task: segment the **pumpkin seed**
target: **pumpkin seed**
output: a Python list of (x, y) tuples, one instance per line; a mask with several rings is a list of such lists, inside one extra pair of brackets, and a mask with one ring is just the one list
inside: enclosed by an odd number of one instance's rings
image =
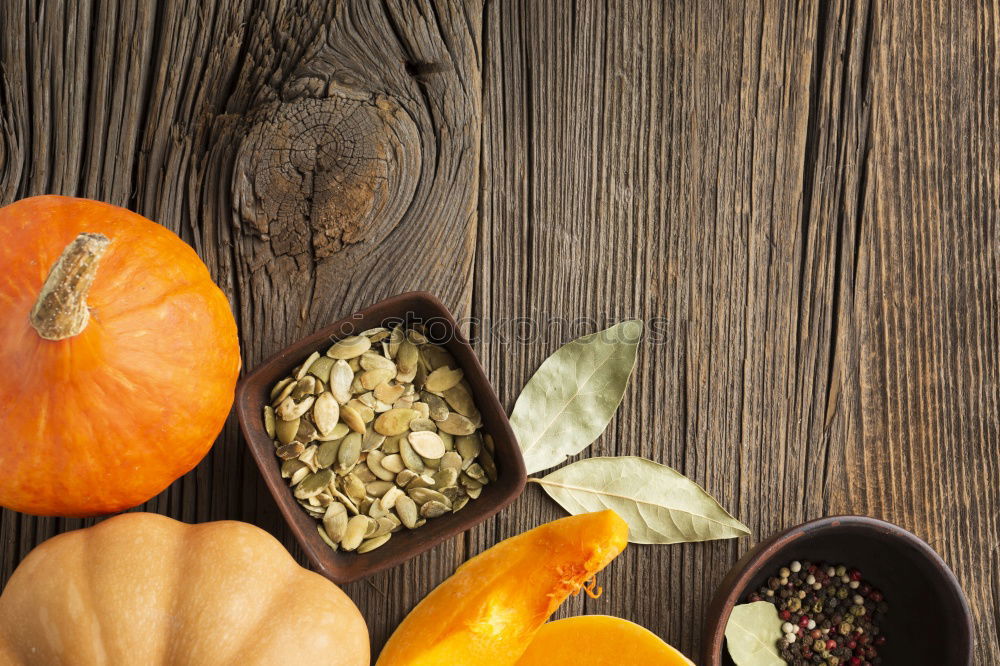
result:
[(396, 374), (395, 369), (378, 368), (370, 370), (367, 370), (360, 374), (360, 382), (363, 388), (370, 391), (376, 387), (391, 380)]
[(297, 381), (289, 397), (297, 402), (302, 400), (307, 396), (317, 394), (316, 387), (317, 383), (315, 377), (311, 376), (301, 378)]
[(367, 482), (366, 487), (367, 494), (373, 497), (382, 497), (393, 488), (396, 486), (392, 481), (378, 479)]
[(447, 404), (444, 399), (439, 396), (425, 391), (421, 393), (421, 401), (428, 405), (428, 415), (432, 420), (437, 421), (445, 419), (450, 411)]
[[(292, 377), (286, 377), (275, 384), (270, 392), (269, 399), (272, 403), (281, 403), (277, 398), (287, 387), (295, 381)], [(290, 394), (291, 389), (289, 389)]]
[(443, 367), (457, 367), (454, 357), (439, 345), (428, 344), (421, 347), (420, 352), (421, 357), (430, 371)]
[(474, 463), (469, 465), (465, 472), (469, 477), (478, 482), (485, 485), (487, 478), (485, 472), (479, 463)]
[(366, 463), (370, 471), (378, 478), (385, 481), (392, 481), (396, 475), (392, 472), (386, 469), (381, 464), (381, 460), (385, 455), (378, 451), (370, 451), (366, 459)]
[(411, 408), (414, 403), (414, 397), (405, 395), (393, 403), (393, 408)]
[(385, 534), (380, 536), (376, 536), (365, 540), (357, 549), (357, 553), (365, 553), (370, 552), (385, 544), (391, 537), (391, 534)]
[(342, 478), (342, 490), (356, 505), (360, 503), (367, 497), (365, 484), (353, 474), (348, 474)]
[(338, 422), (331, 431), (330, 433), (325, 435), (318, 433), (314, 436), (315, 439), (321, 441), (335, 441), (343, 439), (350, 431), (350, 430), (346, 424), (342, 422)]
[(335, 498), (352, 514), (357, 515), (360, 513), (360, 509), (352, 500), (339, 490), (332, 483), (328, 488), (328, 492)]
[(345, 551), (353, 551), (359, 547), (372, 521), (367, 516), (361, 515), (355, 515), (348, 520), (340, 545)]
[(398, 348), (406, 337), (402, 328), (396, 327), (391, 330), (387, 343), (387, 348), (386, 350), (389, 357), (395, 359), (398, 354)]
[(461, 369), (454, 369), (446, 366), (442, 366), (432, 371), (427, 377), (424, 387), (428, 392), (441, 393), (457, 385), (463, 379), (463, 373)]
[(439, 470), (452, 469), (461, 470), (462, 462), (462, 457), (456, 451), (448, 451), (441, 457)]
[(434, 481), (432, 476), (425, 474), (420, 474), (415, 476), (412, 480), (407, 483), (406, 487), (407, 491), (417, 488), (429, 488), (433, 485)]
[(403, 385), (399, 384), (395, 384), (391, 385), (387, 383), (383, 383), (373, 388), (373, 393), (376, 399), (384, 403), (391, 405), (397, 401), (403, 395), (404, 389)]
[(299, 455), (298, 460), (309, 467), (315, 472), (318, 466), (315, 463), (315, 458), (318, 448), (316, 445), (311, 445), (306, 447), (302, 454)]
[(458, 413), (450, 413), (447, 418), (437, 423), (439, 429), (453, 435), (471, 435), (477, 428), (470, 419)]
[(294, 439), (303, 443), (307, 443), (313, 440), (317, 433), (314, 425), (306, 418), (301, 418), (299, 422), (299, 426)]
[(289, 460), (293, 458), (297, 458), (304, 451), (305, 447), (302, 443), (295, 441), (281, 446), (276, 449), (276, 455), (283, 460)]
[(319, 447), (316, 454), (315, 461), (316, 465), (322, 468), (330, 467), (337, 459), (337, 455), (341, 444), (340, 441), (328, 441), (322, 443)]
[(419, 504), (423, 504), (430, 501), (437, 501), (441, 503), (450, 505), (450, 501), (441, 493), (430, 488), (417, 487), (419, 488), (408, 488), (407, 493), (409, 497)]
[(436, 460), (441, 458), (445, 452), (445, 447), (443, 442), (436, 432), (424, 431), (416, 431), (410, 433), (407, 440), (417, 454), (426, 459)]
[(457, 468), (446, 468), (438, 470), (433, 476), (434, 482), (432, 489), (440, 491), (444, 488), (456, 486), (460, 472)]
[(450, 503), (449, 505), (436, 501), (429, 501), (420, 506), (420, 515), (426, 518), (434, 518), (442, 515), (450, 510)]
[(455, 438), (455, 449), (461, 456), (463, 460), (475, 459), (479, 454), (481, 450), (481, 442), (478, 434), (472, 434), (459, 436)]
[(331, 372), (335, 362), (333, 359), (325, 356), (318, 356), (309, 367), (307, 372), (314, 376), (324, 384), (329, 384)]
[(399, 442), (401, 438), (405, 438), (409, 433), (406, 430), (403, 435), (387, 437), (380, 448), (385, 454), (397, 454), (399, 451)]
[(276, 415), (281, 419), (287, 421), (299, 418), (309, 410), (316, 398), (310, 395), (303, 398), (302, 402), (297, 402), (290, 396), (283, 400), (276, 410)]
[(393, 408), (381, 414), (376, 420), (374, 426), (375, 430), (381, 434), (388, 436), (398, 435), (407, 430), (409, 423), (419, 414), (414, 409), (401, 409)]
[(294, 375), (296, 380), (301, 380), (308, 372), (313, 363), (320, 357), (320, 353), (318, 351), (314, 351), (302, 364), (299, 368), (298, 372)]
[(353, 399), (344, 406), (349, 407), (355, 410), (366, 425), (373, 420), (375, 415), (374, 410), (370, 407), (362, 402), (358, 399)]
[(347, 510), (343, 504), (335, 502), (328, 505), (322, 519), (322, 523), (328, 535), (333, 541), (338, 542), (343, 538), (348, 521)]
[(364, 336), (357, 335), (347, 337), (337, 342), (327, 350), (326, 355), (335, 359), (351, 359), (360, 356), (371, 348), (371, 340)]
[(387, 511), (393, 510), (399, 497), (403, 496), (404, 492), (397, 486), (392, 486), (382, 497), (380, 503), (383, 509)]
[(380, 434), (373, 430), (368, 430), (363, 438), (362, 449), (363, 452), (368, 452), (379, 448), (384, 442), (386, 438), (385, 436)]
[(416, 375), (418, 367), (418, 349), (411, 341), (405, 340), (400, 345), (396, 357), (396, 365), (398, 370), (396, 378), (398, 382), (409, 382), (413, 381)]
[(337, 470), (338, 474), (345, 475), (352, 470), (358, 462), (360, 458), (362, 438), (360, 434), (353, 433), (344, 438), (340, 445), (337, 455)]
[(396, 499), (394, 506), (398, 516), (403, 525), (409, 529), (414, 529), (418, 518), (418, 511), (416, 503), (409, 496), (403, 495)]
[(290, 486), (294, 487), (300, 483), (305, 477), (312, 473), (312, 469), (303, 463), (303, 466), (295, 471), (291, 476), (289, 480)]
[(404, 489), (408, 484), (419, 476), (417, 473), (409, 469), (404, 469), (398, 473), (395, 479), (396, 484)]
[(339, 547), (335, 541), (330, 538), (327, 532), (322, 524), (317, 524), (317, 531), (320, 537), (329, 547), (335, 551), (339, 550)]
[(478, 481), (473, 479), (466, 474), (460, 474), (459, 481), (460, 485), (467, 490), (472, 489), (481, 489), (484, 484)]
[[(378, 525), (376, 520), (369, 516), (365, 534), (365, 538), (369, 538), (372, 537), (378, 528)], [(368, 504), (370, 509), (370, 506), (378, 503), (371, 503), (369, 500)]]
[(358, 334), (370, 338), (380, 335), (384, 333), (387, 334), (389, 330), (382, 326), (370, 328)]
[(340, 417), (350, 429), (362, 435), (366, 433), (366, 427), (365, 422), (362, 417), (355, 408), (346, 403), (340, 410)]
[(408, 438), (399, 440), (400, 451), (399, 454), (405, 466), (417, 473), (422, 473), (425, 467), (423, 461), (417, 453), (413, 450), (412, 445)]
[(397, 522), (387, 514), (376, 519), (377, 528), (372, 536), (372, 539), (387, 535), (396, 527)]
[(283, 462), (280, 469), (281, 478), (290, 478), (294, 473), (300, 469), (305, 468), (305, 465), (296, 459), (291, 459)]
[(331, 392), (325, 392), (318, 396), (315, 400), (312, 413), (314, 425), (320, 433), (326, 434), (332, 432), (339, 420), (340, 408), (339, 404)]
[(488, 434), (483, 435), (484, 444), (487, 450), (491, 455), (495, 455), (495, 443), (492, 435)]
[[(437, 432), (437, 427), (434, 421), (428, 418), (414, 418), (409, 425), (409, 429), (414, 432)], [(415, 403), (414, 408), (418, 405), (423, 403)]]
[(278, 405), (291, 395), (297, 383), (293, 378), (289, 377), (286, 384), (284, 386), (272, 399), (272, 405), (276, 406)]
[(471, 418), (478, 413), (466, 383), (463, 381), (448, 389), (442, 392), (442, 396), (451, 407), (455, 411), (464, 416)]
[(402, 472), (405, 466), (400, 455), (398, 454), (391, 454), (385, 456), (381, 461), (382, 467), (395, 474)]
[(477, 458), (486, 475), (489, 480), (495, 482), (498, 477), (498, 473), (494, 457), (488, 449), (481, 450)]
[(308, 499), (315, 496), (324, 491), (332, 480), (333, 476), (329, 469), (322, 469), (308, 476), (297, 485), (294, 492), (294, 496), (299, 499)]
[(274, 409), (269, 405), (265, 405), (263, 409), (263, 419), (265, 430), (269, 438), (273, 440), (275, 437), (275, 418)]
[(362, 369), (369, 371), (378, 369), (391, 371), (393, 377), (397, 371), (396, 364), (390, 359), (375, 351), (371, 350), (365, 352), (360, 359), (360, 364)]
[(354, 374), (347, 362), (342, 360), (336, 360), (332, 366), (328, 383), (330, 392), (334, 395), (335, 399), (342, 405), (347, 403), (351, 397), (350, 387), (354, 379)]
[(276, 383), (271, 392), (272, 404), (264, 408), (264, 427), (276, 445), (276, 455), (282, 459), (282, 477), (288, 479), (295, 499), (308, 514), (323, 522), (318, 528), (321, 538), (333, 548), (363, 552), (381, 546), (398, 528), (418, 529), (426, 520), (464, 507), (497, 473), (490, 450), (494, 443), (480, 436), (481, 419), (462, 371), (444, 348), (429, 343), (420, 326), (409, 328), (375, 328), (335, 343), (324, 355), (314, 352), (286, 378)]
[[(388, 515), (388, 513), (382, 506), (380, 501), (366, 501), (367, 507), (367, 515), (374, 519), (382, 518)], [(365, 535), (368, 536), (373, 536), (372, 532)], [(375, 527), (377, 530), (377, 524)]]
[(366, 485), (377, 479), (370, 471), (366, 465), (359, 464), (354, 467), (351, 473), (358, 477)]

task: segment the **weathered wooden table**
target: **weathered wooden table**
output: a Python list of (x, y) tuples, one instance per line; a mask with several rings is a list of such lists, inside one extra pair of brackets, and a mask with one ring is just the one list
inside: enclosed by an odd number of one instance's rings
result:
[[(603, 599), (572, 598), (562, 613), (609, 612), (640, 622), (694, 656), (708, 599), (722, 575), (757, 538), (811, 517), (856, 512), (894, 520), (928, 540), (958, 572), (976, 615), (978, 664), (1000, 662), (1000, 518), (1000, 301), (998, 221), (1000, 186), (1000, 4), (989, 2), (708, 2), (390, 2), (1, 0), (0, 10), (0, 202), (42, 192), (86, 196), (130, 207), (173, 229), (196, 248), (234, 304), (248, 369), (299, 336), (382, 297), (418, 287), (434, 292), (470, 323), (477, 349), (508, 407), (540, 361), (563, 341), (633, 315), (651, 322), (632, 385), (616, 421), (590, 453), (640, 454), (670, 464), (698, 481), (754, 530), (753, 539), (666, 547), (632, 546), (602, 577)], [(491, 522), (397, 569), (345, 587), (368, 618), (376, 650), (408, 609), (473, 552), (561, 513), (535, 486)], [(231, 420), (203, 464), (144, 507), (188, 521), (240, 519), (268, 529), (298, 554)], [(37, 542), (88, 521), (36, 518), (5, 512), (0, 519), (0, 581)]]

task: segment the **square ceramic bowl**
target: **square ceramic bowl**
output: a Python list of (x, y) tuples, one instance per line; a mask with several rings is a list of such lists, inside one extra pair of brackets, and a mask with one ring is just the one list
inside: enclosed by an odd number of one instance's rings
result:
[[(524, 462), (505, 412), (473, 350), (459, 329), (454, 318), (439, 300), (426, 292), (409, 292), (390, 298), (335, 323), (291, 345), (266, 361), (239, 383), (236, 399), (238, 418), (247, 444), (280, 511), (309, 559), (318, 571), (336, 583), (350, 582), (396, 565), (484, 521), (513, 502), (523, 490), (526, 482)], [(337, 340), (388, 323), (423, 323), (428, 338), (446, 348), (461, 367), (482, 416), (483, 433), (493, 435), (498, 479), (484, 488), (480, 497), (471, 501), (459, 512), (432, 519), (418, 529), (398, 531), (384, 546), (364, 554), (332, 550), (317, 533), (318, 522), (307, 514), (296, 501), (286, 480), (280, 477), (280, 460), (276, 457), (274, 444), (265, 431), (262, 416), (271, 388), (314, 351), (324, 351)]]

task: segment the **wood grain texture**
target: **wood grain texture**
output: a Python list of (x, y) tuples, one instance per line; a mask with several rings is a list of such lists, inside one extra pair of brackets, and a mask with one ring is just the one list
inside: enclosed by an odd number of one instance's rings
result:
[[(576, 3), (500, 3), (488, 6), (484, 70), (484, 137), (477, 310), (491, 322), (535, 321), (531, 344), (484, 334), (481, 350), (508, 406), (541, 360), (562, 342), (615, 320), (638, 315), (649, 323), (635, 379), (615, 423), (585, 455), (638, 454), (672, 465), (702, 484), (756, 532), (752, 540), (667, 547), (633, 546), (601, 577), (605, 598), (571, 600), (559, 614), (591, 612), (618, 614), (646, 625), (688, 653), (696, 655), (705, 604), (726, 570), (758, 537), (816, 516), (857, 512), (897, 521), (927, 539), (953, 565), (966, 587), (978, 621), (977, 663), (997, 662), (997, 586), (981, 574), (997, 564), (996, 440), (997, 436), (997, 289), (996, 204), (997, 8), (846, 1), (829, 3)], [(505, 513), (477, 542), (478, 547), (561, 514), (539, 488), (530, 486), (518, 511)], [(568, 331), (550, 323), (590, 319), (592, 327)]]
[[(633, 546), (601, 576), (602, 599), (572, 598), (560, 613), (614, 613), (646, 625), (689, 654), (697, 654), (705, 606), (719, 579), (756, 538), (815, 516), (857, 512), (896, 521), (928, 540), (960, 575), (977, 618), (977, 664), (1000, 662), (1000, 590), (989, 573), (1000, 567), (1000, 350), (1000, 250), (997, 241), (1000, 4), (993, 2), (729, 2), (617, 0), (606, 2), (295, 2), (287, 0), (44, 2), (13, 0), (0, 10), (0, 203), (44, 192), (92, 197), (127, 206), (171, 228), (195, 247), (234, 304), (247, 367), (342, 314), (408, 288), (429, 288), (470, 323), (477, 350), (507, 407), (541, 361), (563, 342), (622, 319), (641, 316), (648, 324), (632, 386), (611, 428), (585, 455), (639, 454), (673, 466), (700, 483), (754, 531), (753, 539), (665, 547)], [(531, 487), (516, 504), (485, 525), (397, 569), (345, 588), (366, 614), (376, 650), (406, 612), (469, 554), (562, 513), (538, 487)], [(230, 421), (208, 459), (143, 508), (191, 521), (240, 518), (267, 528), (300, 556)], [(3, 511), (0, 515), (0, 583), (36, 543), (92, 521), (34, 518)]]
[[(6, 3), (2, 21), (0, 194), (4, 202), (43, 191), (92, 197), (127, 206), (171, 228), (195, 247), (233, 303), (241, 333), (244, 367), (251, 368), (287, 344), (344, 315), (397, 292), (420, 288), (434, 292), (461, 317), (469, 314), (475, 241), (481, 119), (479, 62), (481, 6), (474, 2), (385, 2), (301, 3), (282, 0), (154, 3), (122, 2)], [(189, 521), (244, 519), (272, 532), (302, 558), (247, 454), (232, 417), (214, 449), (198, 468), (142, 507)], [(366, 612), (375, 646), (381, 645), (406, 610), (465, 559), (460, 538), (415, 562), (345, 589)], [(93, 522), (36, 518), (5, 512), (0, 517), (3, 581), (33, 545), (55, 533)]]

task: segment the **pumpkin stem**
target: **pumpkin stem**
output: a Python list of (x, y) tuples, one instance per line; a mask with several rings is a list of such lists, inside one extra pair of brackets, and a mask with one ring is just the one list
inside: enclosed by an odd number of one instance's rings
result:
[(30, 315), (30, 323), (41, 337), (50, 340), (61, 340), (80, 334), (86, 327), (89, 320), (89, 312), (86, 302), (87, 295), (95, 277), (100, 259), (111, 242), (105, 235), (94, 233), (80, 233), (63, 251), (59, 258), (51, 268)]

